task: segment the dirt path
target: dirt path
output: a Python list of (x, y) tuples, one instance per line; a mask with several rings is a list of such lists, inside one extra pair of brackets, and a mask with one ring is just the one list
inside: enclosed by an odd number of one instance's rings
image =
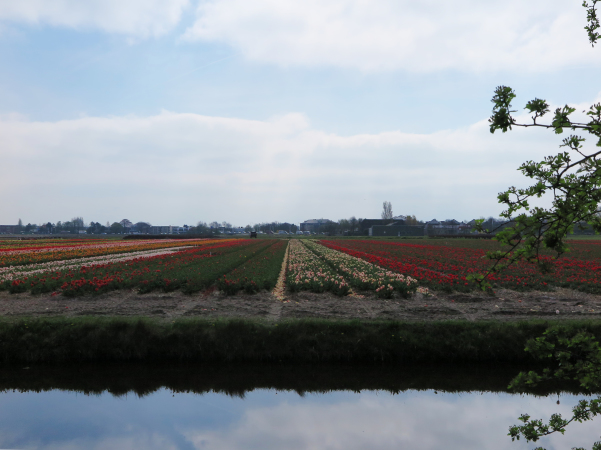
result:
[(438, 294), (428, 297), (417, 295), (410, 299), (400, 299), (382, 300), (365, 293), (341, 298), (329, 294), (287, 293), (285, 302), (280, 301), (271, 293), (264, 292), (256, 295), (243, 294), (227, 297), (216, 291), (209, 291), (190, 296), (178, 292), (168, 293), (155, 293), (140, 295), (132, 291), (117, 291), (99, 296), (70, 299), (60, 296), (0, 293), (0, 315), (5, 317), (92, 316), (142, 316), (162, 318), (169, 320), (182, 317), (224, 317), (261, 318), (278, 321), (292, 318), (377, 319), (417, 321), (428, 320), (487, 320), (510, 321), (538, 318), (550, 319), (601, 318), (601, 297), (558, 288), (555, 292), (534, 292), (524, 293), (505, 290), (499, 290), (496, 297), (489, 297), (480, 293), (464, 294)]

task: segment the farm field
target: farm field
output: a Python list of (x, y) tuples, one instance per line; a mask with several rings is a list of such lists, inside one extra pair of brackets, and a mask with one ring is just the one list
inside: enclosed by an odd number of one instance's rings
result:
[[(307, 291), (316, 293), (329, 292), (342, 297), (354, 291), (373, 292), (379, 298), (408, 297), (417, 292), (427, 294), (429, 290), (449, 292), (470, 292), (478, 288), (466, 278), (472, 273), (483, 273), (490, 263), (484, 256), (487, 251), (500, 248), (495, 241), (438, 239), (393, 241), (358, 239), (289, 240), (275, 239), (248, 240), (242, 239), (181, 239), (125, 241), (121, 240), (75, 240), (56, 241), (0, 241), (0, 289), (15, 293), (23, 292), (80, 295), (120, 289), (135, 289), (142, 293), (158, 290), (192, 293), (215, 286), (230, 296), (242, 290), (251, 293), (274, 289), (285, 253), (289, 250), (290, 255), (285, 276), (287, 290), (291, 292)], [(546, 274), (541, 273), (534, 264), (521, 263), (490, 277), (493, 287), (522, 291), (568, 288), (596, 294), (601, 290), (601, 240), (579, 240), (570, 242), (570, 253), (556, 260), (544, 255), (551, 263), (554, 270)]]
[[(471, 273), (483, 273), (491, 262), (483, 257), (487, 251), (501, 249), (495, 241), (461, 239), (429, 239), (427, 240), (388, 241), (362, 240), (323, 240), (319, 242), (325, 246), (368, 261), (390, 270), (410, 276), (418, 280), (422, 286), (445, 291), (473, 291), (476, 287), (465, 279)], [(601, 240), (574, 240), (569, 242), (570, 252), (555, 261), (549, 255), (542, 258), (550, 260), (553, 268), (550, 274), (542, 274), (535, 265), (524, 263), (513, 266), (499, 274), (489, 278), (495, 288), (501, 288), (524, 291), (533, 290), (548, 290), (558, 287), (568, 288), (593, 293), (601, 293)]]
[[(494, 280), (496, 296), (492, 297), (481, 292), (465, 278), (468, 274), (485, 268), (484, 252), (497, 245), (492, 241), (422, 240), (417, 242), (353, 239), (302, 240), (298, 239), (213, 239), (185, 240), (172, 239), (158, 241), (76, 240), (70, 241), (0, 242), (0, 315), (46, 314), (139, 315), (165, 317), (184, 315), (287, 318), (317, 317), (419, 320), (450, 319), (475, 319), (515, 320), (526, 317), (563, 318), (593, 316), (601, 312), (601, 300), (597, 295), (601, 262), (601, 241), (576, 241), (569, 256), (553, 262), (556, 271), (544, 276), (531, 266), (516, 266)], [(276, 302), (272, 292), (279, 279), (284, 289)]]
[[(12, 294), (21, 293), (61, 295), (69, 297), (100, 294), (116, 290), (133, 290), (141, 294), (157, 291), (169, 292), (180, 290), (188, 295), (215, 287), (225, 295), (234, 295), (241, 291), (253, 293), (274, 288), (280, 275), (286, 280), (286, 288), (292, 292), (307, 291), (315, 293), (329, 292), (344, 297), (353, 289), (375, 293), (378, 298), (391, 298), (396, 294), (405, 298), (420, 289), (420, 293), (426, 293), (415, 279), (329, 248), (313, 241), (269, 239), (253, 240), (233, 239), (211, 240), (171, 240), (159, 241), (83, 241), (20, 243), (2, 243), (0, 250), (0, 290), (5, 290)], [(282, 263), (289, 248), (290, 256), (286, 269), (282, 273)]]

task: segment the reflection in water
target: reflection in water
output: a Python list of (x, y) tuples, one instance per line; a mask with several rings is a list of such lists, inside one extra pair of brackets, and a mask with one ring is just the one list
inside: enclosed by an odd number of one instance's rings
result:
[[(464, 367), (373, 367), (363, 368), (339, 366), (190, 366), (182, 367), (118, 366), (113, 367), (81, 366), (69, 368), (43, 367), (0, 369), (0, 382), (5, 392), (0, 395), (0, 448), (85, 448), (138, 449), (142, 448), (213, 449), (530, 449), (537, 445), (513, 442), (506, 436), (508, 427), (516, 422), (518, 415), (527, 411), (535, 417), (546, 417), (553, 412), (567, 413), (580, 396), (561, 394), (561, 405), (556, 404), (557, 396), (513, 395), (501, 391), (517, 370), (504, 368)], [(552, 437), (543, 443), (548, 450), (580, 446), (589, 447), (600, 435), (594, 421), (570, 426), (565, 436)], [(477, 386), (469, 393), (468, 381)]]

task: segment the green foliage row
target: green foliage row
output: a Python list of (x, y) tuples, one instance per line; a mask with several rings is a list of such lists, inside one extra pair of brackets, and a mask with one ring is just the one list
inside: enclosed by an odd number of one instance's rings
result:
[(261, 289), (272, 290), (276, 285), (288, 243), (288, 241), (271, 241), (271, 245), (267, 246), (253, 256), (237, 268), (217, 280), (217, 285), (218, 289), (228, 295), (232, 295), (242, 290), (249, 294), (258, 293)]
[[(143, 319), (76, 317), (78, 318), (0, 319), (0, 363), (16, 363), (120, 361), (148, 361), (175, 360), (182, 361), (265, 362), (270, 361), (315, 362), (392, 363), (423, 362), (440, 363), (481, 362), (527, 363), (535, 360), (524, 348), (528, 340), (541, 335), (551, 323), (543, 321), (507, 323), (483, 322), (426, 322), (372, 321), (290, 320), (277, 323), (236, 319), (179, 319), (173, 322)], [(601, 337), (601, 323), (574, 321), (565, 325), (575, 331), (585, 329)]]

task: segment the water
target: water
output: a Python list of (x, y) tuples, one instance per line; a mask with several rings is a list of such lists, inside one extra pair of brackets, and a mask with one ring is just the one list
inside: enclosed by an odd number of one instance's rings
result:
[[(49, 367), (0, 369), (0, 440), (0, 448), (80, 449), (471, 449), (532, 449), (540, 444), (548, 450), (582, 446), (589, 449), (600, 434), (599, 421), (570, 425), (565, 436), (552, 436), (538, 443), (512, 442), (506, 431), (526, 411), (534, 417), (547, 418), (553, 412), (567, 413), (582, 395), (564, 393), (547, 395), (513, 395), (500, 390), (516, 371), (512, 368), (452, 367), (437, 366), (413, 368), (322, 366), (74, 366), (69, 368)], [(466, 390), (466, 384), (476, 385), (476, 390)]]

